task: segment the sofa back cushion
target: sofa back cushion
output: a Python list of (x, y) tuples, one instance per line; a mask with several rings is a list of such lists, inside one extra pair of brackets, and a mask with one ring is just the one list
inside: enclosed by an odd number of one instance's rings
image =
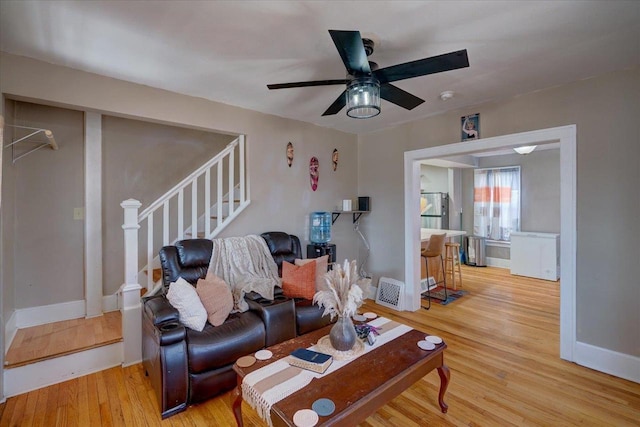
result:
[(166, 289), (170, 283), (175, 281), (181, 277), (193, 285), (197, 284), (198, 279), (204, 278), (207, 272), (211, 257), (213, 245), (211, 240), (205, 239), (188, 239), (176, 242), (175, 246), (166, 246), (160, 249), (159, 256), (161, 262), (163, 277), (163, 283)]
[(298, 237), (294, 235), (290, 235), (284, 232), (273, 231), (260, 234), (262, 235), (278, 267), (278, 273), (281, 278), (282, 276), (282, 266), (283, 260), (293, 264), (296, 258), (302, 258), (302, 255), (300, 241)]

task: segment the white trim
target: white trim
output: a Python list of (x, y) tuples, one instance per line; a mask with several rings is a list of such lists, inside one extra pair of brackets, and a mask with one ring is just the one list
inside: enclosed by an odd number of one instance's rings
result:
[(10, 397), (71, 379), (107, 369), (121, 364), (123, 351), (122, 342), (113, 344), (38, 362), (19, 367), (4, 370), (4, 397)]
[(486, 257), (486, 265), (490, 267), (495, 267), (499, 268), (510, 269), (510, 259), (497, 258), (493, 257)]
[(456, 143), (404, 152), (405, 220), (405, 308), (414, 311), (420, 309), (420, 272), (417, 257), (419, 253), (420, 243), (418, 216), (413, 213), (419, 210), (419, 162), (429, 159), (483, 152), (523, 145), (541, 145), (560, 142), (561, 233), (560, 339), (560, 357), (573, 362), (576, 342), (576, 168), (576, 125), (551, 128), (478, 140), (473, 142)]
[(81, 318), (85, 316), (85, 300), (78, 300), (61, 303), (42, 306), (18, 309), (15, 312), (16, 320), (15, 324), (18, 329), (61, 321)]
[(102, 158), (102, 115), (97, 113), (85, 112), (84, 120), (85, 124), (85, 131), (84, 140), (85, 150), (84, 172), (85, 178), (84, 231), (85, 285), (86, 317), (94, 317), (102, 315), (102, 291), (103, 287), (102, 278)]
[(576, 342), (575, 349), (575, 363), (589, 368), (632, 381), (636, 383), (640, 383), (640, 357), (633, 356), (628, 354), (621, 353), (582, 342)]
[(14, 310), (5, 325), (4, 355), (6, 355), (17, 332), (18, 328), (16, 322), (17, 316), (15, 310)]

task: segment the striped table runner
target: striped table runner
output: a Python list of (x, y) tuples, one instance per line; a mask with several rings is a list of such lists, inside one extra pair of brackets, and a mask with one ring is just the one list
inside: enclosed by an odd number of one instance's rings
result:
[[(322, 374), (292, 366), (283, 358), (246, 375), (243, 380), (242, 387), (243, 398), (260, 416), (271, 427), (272, 423), (270, 416), (270, 412), (272, 405), (285, 398), (306, 386), (314, 379), (329, 375), (343, 367), (355, 359), (339, 361), (334, 359), (330, 367)], [(379, 317), (367, 323), (377, 328), (380, 334), (373, 346), (365, 345), (364, 354), (387, 343), (411, 330), (410, 327), (383, 317)], [(314, 345), (308, 349), (317, 350)]]

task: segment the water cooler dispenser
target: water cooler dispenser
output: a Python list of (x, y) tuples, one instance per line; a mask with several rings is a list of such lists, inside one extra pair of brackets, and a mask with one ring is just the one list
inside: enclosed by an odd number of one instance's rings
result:
[(328, 243), (331, 239), (331, 234), (332, 216), (330, 212), (314, 212), (310, 214), (310, 243), (307, 247), (307, 258), (316, 258), (329, 254), (329, 263), (336, 262), (336, 245)]

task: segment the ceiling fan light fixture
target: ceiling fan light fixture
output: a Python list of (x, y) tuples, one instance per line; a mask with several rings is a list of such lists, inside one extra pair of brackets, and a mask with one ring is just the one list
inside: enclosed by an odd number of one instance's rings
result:
[(357, 78), (349, 82), (346, 92), (347, 102), (347, 110), (346, 112), (349, 117), (361, 119), (371, 118), (380, 114), (380, 83), (374, 78), (368, 76), (363, 78)]
[(517, 147), (513, 148), (515, 152), (516, 152), (519, 154), (525, 155), (530, 153), (534, 151), (537, 146), (535, 145), (531, 145), (533, 146), (525, 146)]

